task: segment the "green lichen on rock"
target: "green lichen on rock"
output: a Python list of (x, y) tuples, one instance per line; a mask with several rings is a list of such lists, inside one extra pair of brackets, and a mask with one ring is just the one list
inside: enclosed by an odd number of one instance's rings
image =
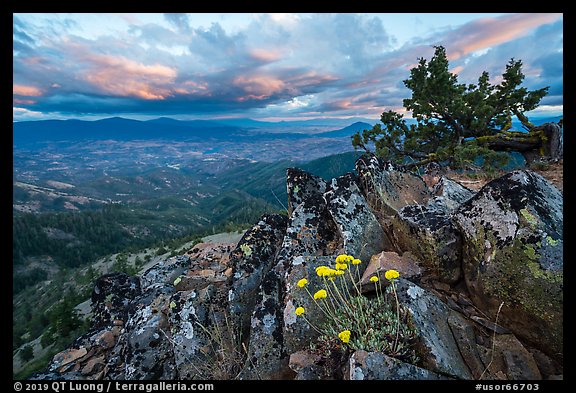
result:
[(242, 244), (240, 247), (240, 248), (243, 253), (245, 257), (249, 257), (252, 253), (252, 250), (249, 245), (245, 244)]
[(535, 228), (536, 227), (538, 223), (538, 219), (533, 215), (530, 212), (530, 211), (525, 208), (521, 209), (519, 211), (523, 218), (529, 223), (531, 227)]
[(545, 239), (548, 245), (554, 246), (555, 247), (556, 245), (557, 247), (560, 242), (559, 240), (556, 240), (552, 238), (552, 237), (548, 235)]

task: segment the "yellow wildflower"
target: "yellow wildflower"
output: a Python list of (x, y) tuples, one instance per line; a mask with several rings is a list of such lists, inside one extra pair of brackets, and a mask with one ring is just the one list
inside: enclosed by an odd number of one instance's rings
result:
[(325, 266), (320, 266), (316, 268), (316, 272), (318, 276), (322, 277), (325, 276), (327, 271), (332, 270), (329, 267)]
[(303, 278), (304, 279), (300, 279), (297, 283), (298, 287), (302, 288), (307, 285), (308, 281), (307, 279)]
[(348, 260), (348, 255), (344, 254), (341, 254), (337, 256), (335, 262), (337, 263), (335, 264), (346, 263)]
[(354, 265), (357, 265), (361, 263), (361, 260), (356, 258), (354, 259), (353, 259), (351, 263)]
[(338, 334), (338, 336), (343, 343), (348, 343), (350, 340), (351, 332), (348, 330), (344, 330)]
[(326, 290), (322, 289), (318, 291), (313, 296), (315, 300), (317, 300), (322, 299), (327, 297), (327, 293)]
[(346, 273), (342, 270), (337, 270), (335, 273), (337, 276), (343, 275)]
[(298, 307), (297, 309), (296, 307), (295, 313), (298, 317), (299, 316), (303, 314), (304, 314), (305, 310), (303, 307)]
[(386, 279), (391, 281), (395, 279), (399, 278), (400, 275), (398, 271), (394, 270), (389, 270), (385, 272), (385, 277)]
[(335, 267), (337, 271), (338, 270), (347, 270), (345, 269), (349, 266), (345, 263), (336, 263)]
[(370, 282), (375, 283), (379, 281), (379, 280), (377, 276), (373, 276), (370, 278)]

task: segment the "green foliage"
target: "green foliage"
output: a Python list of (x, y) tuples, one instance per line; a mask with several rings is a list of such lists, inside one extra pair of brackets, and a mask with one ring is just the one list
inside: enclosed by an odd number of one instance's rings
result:
[(479, 156), (491, 155), (484, 158), (484, 164), (488, 167), (502, 162), (504, 154), (491, 154), (488, 148), (481, 149), (477, 146), (466, 146), (474, 143), (475, 138), (495, 135), (510, 128), (513, 115), (517, 116), (526, 128), (530, 128), (531, 124), (523, 113), (536, 108), (541, 100), (548, 93), (548, 87), (532, 91), (520, 86), (524, 78), (521, 61), (512, 59), (507, 64), (500, 83), (496, 85), (490, 84), (488, 72), (483, 72), (478, 79), (478, 83), (467, 85), (458, 83), (457, 75), (450, 72), (448, 59), (444, 47), (437, 46), (433, 57), (428, 61), (421, 57), (417, 66), (410, 70), (410, 77), (402, 82), (412, 91), (412, 97), (403, 100), (404, 107), (413, 114), (416, 124), (408, 124), (401, 114), (391, 111), (382, 112), (381, 124), (377, 124), (371, 129), (356, 133), (352, 138), (353, 147), (371, 151), (372, 144), (376, 155), (393, 162), (417, 166), (426, 164), (432, 161), (445, 162), (454, 167), (459, 167)]
[(31, 345), (26, 345), (20, 350), (19, 355), (20, 357), (23, 362), (27, 362), (31, 360), (33, 357), (33, 349)]

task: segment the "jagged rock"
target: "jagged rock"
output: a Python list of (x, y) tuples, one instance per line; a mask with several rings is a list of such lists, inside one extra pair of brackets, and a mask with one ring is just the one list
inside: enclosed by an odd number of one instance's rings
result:
[(405, 206), (415, 204), (424, 204), (430, 197), (430, 193), (425, 183), (421, 177), (410, 172), (403, 171), (391, 163), (384, 162), (372, 154), (365, 154), (356, 161), (356, 170), (359, 176), (359, 183), (366, 199), (373, 211), (377, 212), (383, 216), (393, 215)]
[(228, 279), (224, 276), (215, 276), (213, 272), (212, 275), (191, 275), (181, 276), (174, 281), (176, 291), (196, 291), (205, 288), (209, 285), (213, 284), (218, 285), (223, 285)]
[(163, 310), (168, 309), (170, 297), (174, 291), (174, 287), (170, 285), (156, 284), (148, 287), (146, 291), (132, 302), (131, 307), (135, 310), (125, 326), (126, 332), (122, 337), (124, 348), (123, 367), (116, 367), (117, 373), (113, 379), (141, 380), (146, 379), (173, 379), (177, 377), (175, 369), (172, 343), (168, 340), (169, 327), (168, 320)]
[[(395, 252), (382, 251), (381, 253), (373, 255), (369, 263), (364, 272), (360, 282), (362, 286), (363, 290), (371, 290), (373, 285), (369, 281), (371, 277), (376, 275), (382, 278), (387, 270), (393, 269), (399, 272), (401, 276), (412, 281), (416, 280), (422, 275), (422, 270), (419, 265), (421, 263), (411, 252), (404, 252), (401, 256)], [(380, 280), (379, 283), (385, 283), (385, 280)]]
[(86, 376), (79, 372), (69, 372), (61, 374), (56, 372), (44, 372), (42, 373), (36, 373), (30, 376), (27, 380), (45, 380), (49, 381), (68, 380), (86, 380)]
[[(315, 326), (320, 326), (325, 320), (325, 315), (318, 307), (315, 302), (311, 297), (316, 291), (325, 288), (325, 280), (316, 274), (316, 268), (320, 266), (327, 266), (334, 267), (335, 257), (331, 257), (323, 256), (319, 257), (307, 256), (299, 256), (294, 258), (291, 264), (292, 268), (286, 279), (286, 287), (285, 304), (283, 310), (283, 333), (285, 346), (288, 352), (291, 353), (308, 348), (309, 344), (319, 336), (318, 332), (316, 332), (304, 318), (296, 316), (295, 311), (297, 307), (304, 307), (306, 319)], [(297, 282), (302, 279), (307, 279), (308, 283), (305, 288), (298, 287)], [(348, 275), (344, 275), (349, 288), (354, 287)], [(360, 277), (360, 272), (356, 271), (356, 278)], [(355, 271), (355, 267), (360, 265), (351, 266), (353, 272)], [(339, 278), (338, 284), (342, 285)]]
[(465, 202), (473, 196), (475, 192), (448, 177), (442, 176), (438, 182), (432, 187), (431, 192), (432, 197), (427, 202), (427, 206), (431, 207), (435, 210), (439, 210), (449, 214), (456, 210), (461, 204)]
[(50, 366), (49, 370), (54, 371), (59, 370), (59, 372), (65, 371), (62, 368), (84, 356), (88, 353), (87, 349), (83, 347), (77, 349), (73, 348), (65, 350), (55, 355)]
[(289, 219), (288, 226), (275, 262), (280, 263), (285, 272), (290, 270), (290, 262), (294, 256), (318, 255), (322, 255), (330, 249), (335, 249), (338, 243), (337, 230), (334, 223), (328, 214), (325, 201), (322, 194), (311, 195), (303, 202), (296, 207)]
[(331, 180), (324, 195), (329, 212), (338, 229), (343, 242), (343, 249), (344, 253), (351, 255), (367, 263), (372, 255), (385, 249), (389, 249), (391, 245), (380, 224), (374, 215), (360, 191), (356, 182), (356, 178), (352, 172)]
[(412, 252), (421, 262), (427, 273), (433, 274), (443, 281), (449, 283), (456, 283), (461, 278), (461, 237), (447, 214), (443, 210), (434, 208), (427, 205), (410, 205), (401, 208), (392, 220), (394, 243), (403, 250)]
[(103, 356), (99, 356), (101, 357), (91, 358), (82, 369), (81, 371), (82, 375), (89, 375), (93, 374), (98, 373), (104, 369), (105, 365), (105, 357)]
[(541, 380), (542, 377), (533, 356), (513, 334), (495, 335), (494, 353), (492, 353), (492, 347), (479, 351), (481, 357), (489, 372), (493, 375), (503, 372), (507, 380)]
[(317, 354), (312, 353), (306, 350), (303, 350), (290, 354), (289, 367), (296, 373), (295, 380), (320, 380), (327, 379), (323, 369), (319, 364), (321, 357)]
[(179, 255), (160, 262), (151, 267), (143, 273), (140, 280), (142, 289), (144, 291), (152, 285), (160, 283), (163, 284), (172, 284), (176, 278), (186, 272), (190, 266), (190, 257), (187, 255)]
[(132, 277), (122, 273), (111, 273), (100, 277), (96, 282), (93, 290), (91, 299), (92, 303), (92, 316), (91, 329), (96, 330), (104, 327), (113, 325), (115, 320), (127, 321), (128, 317), (128, 304), (134, 299), (142, 293), (140, 284), (140, 280), (136, 277)]
[(541, 176), (531, 171), (519, 170), (507, 174), (486, 184), (475, 196), (460, 206), (453, 216), (453, 220), (463, 236), (463, 266), (465, 279), (474, 304), (486, 314), (495, 318), (499, 307), (503, 303), (498, 322), (510, 329), (517, 335), (555, 359), (562, 361), (563, 344), (563, 198), (561, 193)]
[(426, 353), (422, 360), (425, 368), (435, 372), (461, 379), (471, 379), (472, 375), (462, 357), (447, 320), (451, 315), (457, 318), (462, 318), (433, 294), (411, 282), (400, 277), (397, 281), (397, 292), (400, 302), (409, 310), (418, 333), (423, 349)]
[(443, 380), (450, 379), (433, 372), (399, 360), (388, 356), (386, 354), (378, 352), (367, 352), (363, 350), (357, 350), (351, 356), (349, 362), (349, 371), (348, 380)]
[(474, 379), (480, 379), (485, 369), (485, 367), (477, 348), (476, 337), (473, 325), (462, 318), (453, 313), (452, 312), (448, 318), (448, 323), (460, 352), (465, 362), (469, 368)]
[(198, 243), (193, 246), (193, 248), (185, 253), (189, 256), (191, 260), (190, 263), (192, 269), (210, 269), (219, 272), (228, 268), (229, 264), (230, 254), (237, 245), (234, 243)]
[(320, 195), (324, 193), (326, 189), (326, 183), (323, 179), (319, 177), (297, 168), (287, 168), (286, 180), (288, 199), (288, 214), (290, 217), (296, 207), (311, 195)]
[[(201, 291), (176, 292), (170, 299), (168, 323), (169, 322), (176, 365), (179, 377), (183, 379), (214, 379), (218, 370), (218, 351), (228, 349), (227, 344), (232, 344), (230, 334), (234, 334), (232, 326), (224, 319), (226, 293), (222, 290), (219, 294), (214, 286), (210, 286)], [(220, 348), (221, 343), (224, 348)]]
[(274, 265), (274, 257), (283, 238), (287, 223), (286, 217), (281, 215), (264, 215), (258, 223), (253, 228), (246, 232), (232, 253), (231, 261), (232, 267), (232, 276), (228, 300), (231, 313), (238, 316), (241, 329), (247, 334), (250, 322), (250, 316), (255, 304), (257, 292), (264, 276)]
[(282, 278), (276, 270), (272, 269), (267, 273), (262, 282), (256, 300), (256, 306), (252, 314), (251, 323), (250, 339), (245, 366), (238, 378), (251, 380), (256, 379), (292, 379), (295, 375), (289, 367), (289, 356), (284, 346), (284, 339), (282, 331), (283, 323), (282, 284)]

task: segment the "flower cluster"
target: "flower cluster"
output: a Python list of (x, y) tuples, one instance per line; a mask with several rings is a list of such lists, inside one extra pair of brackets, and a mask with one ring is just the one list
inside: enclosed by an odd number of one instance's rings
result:
[[(401, 329), (403, 337), (413, 337), (415, 333), (407, 324), (400, 326), (400, 307), (396, 291), (395, 280), (401, 276), (397, 270), (387, 270), (383, 276), (390, 282), (391, 291), (382, 292), (379, 272), (369, 278), (370, 283), (375, 284), (376, 292), (376, 297), (371, 300), (363, 295), (360, 285), (361, 280), (359, 266), (363, 261), (350, 255), (342, 254), (337, 256), (332, 266), (318, 266), (315, 271), (317, 276), (322, 278), (323, 286), (313, 293), (308, 290), (309, 282), (305, 277), (297, 281), (297, 286), (304, 289), (325, 317), (322, 325), (316, 326), (306, 318), (304, 307), (300, 306), (295, 309), (295, 314), (305, 320), (315, 330), (320, 334), (319, 341), (324, 337), (328, 342), (335, 337), (343, 344), (353, 349), (382, 350), (391, 355), (407, 353), (405, 342), (398, 343)], [(393, 293), (394, 299), (389, 299), (389, 293)], [(396, 302), (395, 311), (391, 300)]]

